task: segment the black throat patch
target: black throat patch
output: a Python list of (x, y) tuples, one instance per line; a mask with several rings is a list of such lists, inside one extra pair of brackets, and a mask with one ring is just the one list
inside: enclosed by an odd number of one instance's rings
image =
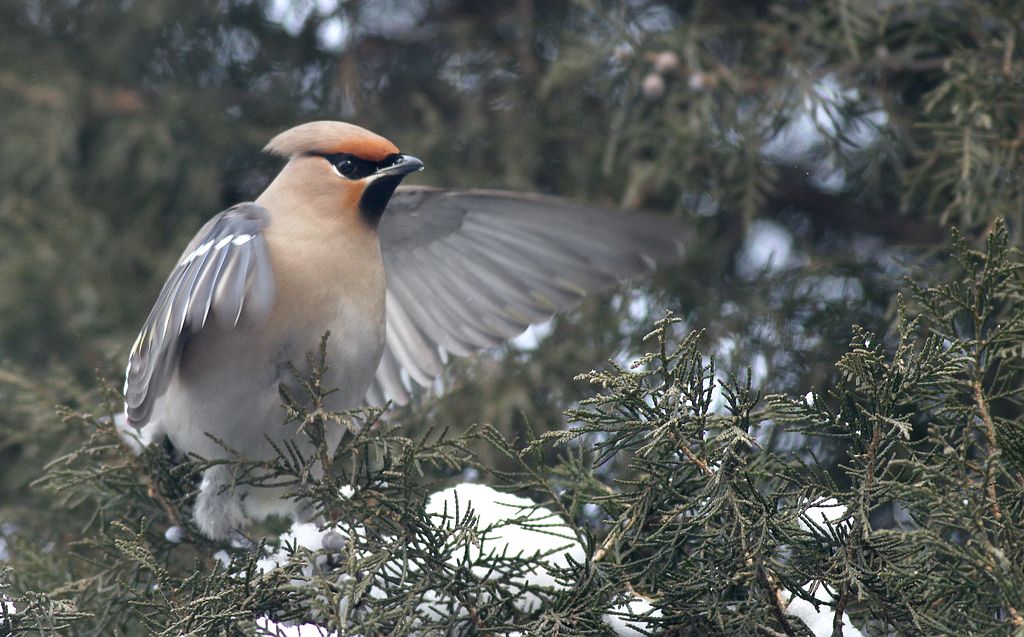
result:
[(395, 190), (401, 182), (405, 175), (385, 175), (375, 179), (368, 184), (363, 193), (359, 205), (362, 216), (374, 226), (378, 224), (383, 213)]

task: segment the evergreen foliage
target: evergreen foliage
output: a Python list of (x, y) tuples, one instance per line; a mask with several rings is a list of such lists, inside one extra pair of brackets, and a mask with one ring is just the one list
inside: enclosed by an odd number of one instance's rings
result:
[[(0, 6), (0, 635), (289, 634), (290, 623), (319, 625), (329, 634), (532, 634), (813, 635), (1024, 634), (1024, 325), (1022, 131), (1024, 5), (1009, 1), (760, 2), (292, 2), (229, 0), (216, 4), (18, 0)], [(215, 211), (258, 193), (277, 167), (258, 148), (282, 128), (315, 118), (347, 119), (379, 131), (428, 164), (420, 179), (445, 187), (494, 187), (551, 192), (596, 204), (661, 209), (692, 226), (685, 264), (556, 319), (536, 338), (449, 365), (440, 397), (423, 393), (410, 409), (335, 414), (322, 410), (324, 349), (295, 364), (306, 397), (282, 395), (291, 427), (301, 427), (317, 449), (308, 457), (290, 446), (269, 464), (236, 457), (243, 480), (274, 480), (317, 506), (320, 530), (273, 521), (250, 530), (254, 546), (221, 546), (199, 536), (189, 517), (204, 459), (173, 464), (161, 447), (133, 455), (113, 431), (123, 359), (164, 275), (190, 234)], [(484, 483), (533, 503), (487, 507), (435, 497), (445, 486)], [(352, 427), (322, 480), (310, 478), (328, 423)]]

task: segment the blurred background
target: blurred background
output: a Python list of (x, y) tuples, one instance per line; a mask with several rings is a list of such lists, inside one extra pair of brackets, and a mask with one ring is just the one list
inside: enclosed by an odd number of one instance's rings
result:
[[(490, 422), (512, 436), (564, 426), (562, 411), (591, 391), (572, 377), (611, 360), (626, 364), (642, 349), (639, 339), (668, 308), (685, 319), (686, 328), (706, 330), (702, 342), (722, 378), (750, 373), (756, 388), (799, 395), (824, 389), (856, 323), (885, 334), (905, 274), (940, 276), (949, 263), (940, 248), (953, 225), (974, 241), (996, 217), (1005, 217), (1018, 244), (1022, 208), (1021, 5), (1014, 1), (828, 1), (484, 0), (221, 0), (217, 2), (60, 0), (2, 0), (0, 12), (0, 523), (29, 537), (52, 537), (45, 499), (28, 488), (49, 460), (79, 445), (87, 432), (57, 415), (56, 404), (89, 411), (103, 409), (103, 382), (118, 388), (128, 349), (179, 252), (206, 218), (235, 202), (256, 197), (280, 165), (258, 151), (278, 131), (312, 119), (341, 119), (375, 130), (427, 163), (408, 183), (545, 192), (605, 207), (643, 208), (675, 216), (694, 229), (685, 263), (586, 303), (497, 351), (452, 365), (442, 397), (427, 397), (401, 417), (409, 427)], [(798, 450), (802, 441), (762, 433), (765, 444)]]

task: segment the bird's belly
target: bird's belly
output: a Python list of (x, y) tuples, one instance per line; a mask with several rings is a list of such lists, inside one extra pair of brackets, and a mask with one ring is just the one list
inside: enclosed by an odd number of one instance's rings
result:
[[(281, 387), (299, 404), (310, 405), (310, 399), (296, 379), (289, 365), (294, 366), (301, 380), (311, 377), (310, 354), (315, 367), (318, 361), (321, 338), (329, 331), (326, 354), (327, 369), (321, 378), (321, 388), (333, 391), (326, 397), (325, 408), (338, 411), (360, 407), (383, 352), (385, 332), (383, 312), (342, 308), (328, 320), (312, 321), (296, 317), (294, 322), (284, 321), (279, 325), (264, 325), (256, 329), (200, 334), (189, 343), (169, 388), (157, 405), (158, 425), (178, 451), (206, 458), (226, 458), (236, 453), (243, 457), (259, 460), (271, 459), (276, 453), (267, 438), (278, 444), (286, 440), (296, 443), (300, 449), (308, 449), (306, 435), (298, 432), (299, 422), (286, 423), (286, 413), (280, 393)], [(327, 439), (332, 451), (340, 441), (344, 430), (333, 424)], [(272, 340), (271, 347), (259, 347), (255, 343)], [(264, 352), (262, 359), (252, 352)]]
[(326, 352), (326, 369), (321, 380), (322, 387), (337, 390), (326, 398), (327, 408), (334, 410), (354, 409), (363, 406), (365, 396), (381, 358), (385, 342), (385, 321), (383, 312), (368, 317), (359, 312), (342, 312), (332, 323), (316, 333), (316, 337), (302, 352), (297, 360), (301, 361), (300, 370), (312, 371), (306, 362), (306, 352), (314, 352), (314, 362), (318, 356), (322, 338), (329, 331)]

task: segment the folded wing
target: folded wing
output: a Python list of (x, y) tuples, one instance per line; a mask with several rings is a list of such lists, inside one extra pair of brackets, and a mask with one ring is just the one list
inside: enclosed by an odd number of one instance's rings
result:
[(495, 191), (448, 191), (425, 188), (400, 188), (392, 198), (379, 228), (387, 285), (387, 337), (385, 351), (366, 399), (377, 406), (389, 399), (403, 405), (410, 399), (402, 379), (403, 371), (420, 386), (428, 387), (442, 371), (442, 351), (460, 356), (494, 346), (523, 332), (530, 324), (540, 322), (578, 302), (584, 295), (609, 288), (618, 281), (650, 271), (681, 256), (683, 229), (677, 222), (661, 216), (636, 212), (615, 212), (583, 206), (556, 198)]
[(204, 225), (187, 247), (165, 283), (156, 302), (131, 350), (124, 387), (127, 418), (135, 427), (144, 425), (150, 414), (155, 400), (164, 393), (189, 339), (212, 322), (222, 329), (232, 329), (241, 324), (259, 323), (266, 317), (273, 303), (276, 288), (262, 231), (270, 221), (267, 209), (252, 203), (242, 203), (219, 213)]

